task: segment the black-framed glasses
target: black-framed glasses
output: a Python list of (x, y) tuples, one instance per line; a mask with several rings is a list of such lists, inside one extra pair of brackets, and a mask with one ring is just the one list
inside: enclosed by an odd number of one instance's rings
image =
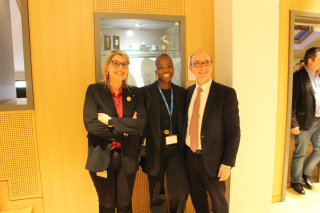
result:
[(123, 70), (124, 69), (128, 68), (129, 63), (128, 62), (124, 62), (120, 63), (119, 61), (114, 60), (112, 61), (111, 62), (114, 68), (118, 68), (121, 64), (122, 66)]
[(201, 67), (203, 63), (205, 66), (210, 66), (212, 63), (212, 61), (209, 61), (207, 60), (203, 62), (197, 61), (191, 64), (192, 65), (195, 67)]

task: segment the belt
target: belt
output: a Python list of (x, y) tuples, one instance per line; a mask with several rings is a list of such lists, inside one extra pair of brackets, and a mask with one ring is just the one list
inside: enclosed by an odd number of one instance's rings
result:
[(194, 154), (201, 155), (202, 154), (202, 150), (199, 150), (199, 149), (194, 152), (192, 151), (188, 145), (186, 145), (187, 149), (188, 149)]
[(114, 148), (111, 150), (111, 154), (112, 154), (116, 153), (114, 152), (121, 153), (121, 148)]
[(202, 154), (202, 150), (197, 150), (193, 153), (195, 154), (199, 154), (198, 155)]

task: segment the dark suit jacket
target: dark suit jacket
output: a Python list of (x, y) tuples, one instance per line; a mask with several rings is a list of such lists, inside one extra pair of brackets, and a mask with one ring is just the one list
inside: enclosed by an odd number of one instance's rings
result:
[[(218, 175), (219, 168), (221, 164), (233, 167), (235, 166), (235, 162), (240, 140), (240, 130), (239, 115), (237, 95), (234, 89), (220, 84), (213, 81), (209, 92), (203, 116), (201, 131), (201, 136), (202, 156), (205, 168), (209, 176), (214, 177)], [(185, 118), (188, 118), (188, 110), (191, 98), (196, 85), (192, 85), (187, 90), (187, 108), (185, 114)], [(186, 137), (188, 119), (185, 119), (183, 132), (183, 136)]]
[[(147, 110), (148, 123), (147, 126), (147, 140), (148, 158), (142, 158), (140, 163), (142, 167), (144, 172), (150, 175), (157, 175), (159, 171), (160, 167), (160, 159), (161, 155), (160, 150), (161, 141), (160, 112), (160, 101), (163, 101), (157, 87), (157, 81), (152, 84), (141, 88), (144, 97), (145, 103), (145, 107)], [(181, 155), (183, 148), (184, 144), (181, 138), (182, 134), (182, 130), (184, 118), (184, 113), (186, 93), (185, 89), (172, 83), (173, 92), (174, 100), (174, 105), (173, 107), (177, 109), (178, 119), (178, 123), (179, 135), (178, 142), (180, 147)], [(147, 105), (147, 101), (149, 101), (149, 110)]]
[(315, 98), (313, 89), (310, 80), (309, 76), (305, 68), (302, 69), (294, 73), (293, 78), (293, 86), (292, 103), (292, 107), (291, 128), (300, 126), (300, 130), (308, 130), (311, 128), (314, 121), (315, 113)]
[[(123, 105), (123, 117), (118, 119), (118, 117), (115, 105), (109, 88), (106, 88), (100, 83), (89, 85), (86, 94), (84, 106), (83, 116), (85, 127), (88, 132), (88, 156), (86, 165), (86, 169), (95, 172), (103, 171), (107, 169), (110, 161), (110, 149), (113, 141), (117, 141), (121, 143), (122, 162), (127, 174), (135, 173), (139, 167), (138, 157), (139, 149), (139, 133), (144, 129), (146, 122), (146, 115), (143, 102), (143, 99), (139, 90), (134, 87), (130, 87), (129, 91), (126, 87), (123, 87), (122, 95)], [(111, 117), (115, 128), (110, 128), (106, 125), (100, 122), (97, 118), (97, 113), (105, 113)], [(136, 110), (138, 119), (132, 118)]]

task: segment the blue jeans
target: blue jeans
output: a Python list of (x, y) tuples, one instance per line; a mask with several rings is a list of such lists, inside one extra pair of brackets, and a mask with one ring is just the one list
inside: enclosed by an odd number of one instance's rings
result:
[[(310, 176), (313, 170), (320, 160), (320, 118), (315, 118), (314, 120), (313, 127), (309, 130), (305, 131), (301, 131), (299, 135), (295, 135), (295, 150), (293, 154), (292, 160), (291, 171), (291, 179), (292, 183), (301, 183), (302, 171), (306, 176)], [(313, 150), (303, 165), (303, 161), (307, 151), (310, 139), (312, 143)]]

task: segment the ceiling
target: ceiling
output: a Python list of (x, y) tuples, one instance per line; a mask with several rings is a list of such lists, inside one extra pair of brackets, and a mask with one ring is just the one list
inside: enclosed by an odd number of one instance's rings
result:
[(294, 57), (297, 58), (303, 58), (306, 50), (310, 48), (315, 46), (319, 47), (320, 45), (320, 18), (316, 17), (311, 17), (299, 16), (295, 18), (295, 29), (294, 34), (295, 38), (294, 51)]
[(312, 26), (320, 26), (320, 18), (316, 17), (311, 17), (301, 16), (297, 16), (295, 19), (295, 25)]

